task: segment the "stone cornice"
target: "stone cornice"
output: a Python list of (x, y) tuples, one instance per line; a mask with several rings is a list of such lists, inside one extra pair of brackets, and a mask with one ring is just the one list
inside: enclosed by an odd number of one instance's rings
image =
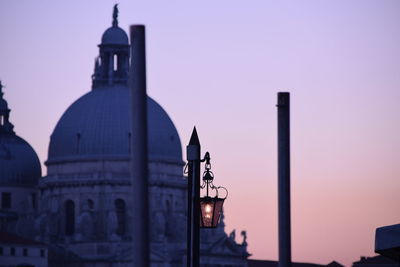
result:
[[(61, 157), (53, 159), (48, 159), (45, 163), (46, 166), (67, 163), (78, 163), (82, 162), (101, 161), (130, 161), (130, 155), (77, 155), (72, 157)], [(184, 166), (185, 163), (181, 160), (179, 160), (172, 158), (158, 157), (150, 155), (149, 158), (149, 163), (160, 163), (173, 164), (181, 166)]]
[[(64, 187), (70, 187), (93, 186), (99, 185), (122, 186), (130, 186), (131, 184), (130, 178), (128, 175), (123, 178), (111, 178), (111, 179), (102, 177), (84, 178), (80, 175), (62, 175), (61, 179), (57, 176), (48, 176), (42, 178), (39, 184), (39, 189), (55, 188)], [(164, 187), (179, 188), (185, 189), (187, 186), (186, 182), (183, 176), (163, 175), (162, 180), (159, 175), (152, 175), (149, 182), (150, 186)]]

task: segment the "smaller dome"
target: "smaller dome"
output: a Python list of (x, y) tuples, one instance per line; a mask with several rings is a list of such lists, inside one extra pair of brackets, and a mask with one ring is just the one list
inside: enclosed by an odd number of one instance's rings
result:
[(103, 33), (102, 37), (102, 41), (101, 44), (104, 45), (112, 44), (123, 45), (129, 45), (128, 37), (125, 31), (122, 29), (116, 26), (114, 26), (109, 28)]
[(14, 134), (0, 134), (0, 186), (29, 186), (27, 187), (36, 186), (41, 175), (41, 166), (37, 155), (31, 146), (24, 140)]

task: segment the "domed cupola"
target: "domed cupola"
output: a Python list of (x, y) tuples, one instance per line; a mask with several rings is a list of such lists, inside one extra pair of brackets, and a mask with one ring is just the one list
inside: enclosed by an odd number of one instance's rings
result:
[(92, 88), (94, 89), (112, 85), (127, 85), (128, 80), (129, 62), (129, 42), (128, 37), (124, 30), (118, 27), (118, 9), (117, 4), (114, 6), (112, 27), (108, 28), (103, 34), (101, 43), (99, 46), (100, 50), (100, 54), (95, 61), (95, 70), (92, 79)]
[(124, 30), (118, 27), (118, 4), (114, 5), (112, 27), (109, 28), (103, 33), (101, 45), (129, 45), (128, 37)]
[(29, 187), (37, 185), (38, 180), (41, 176), (41, 169), (40, 162), (33, 148), (24, 140), (16, 135), (13, 129), (14, 127), (9, 120), (10, 109), (8, 107), (7, 103), (3, 97), (2, 85), (0, 80), (0, 186), (25, 186)]

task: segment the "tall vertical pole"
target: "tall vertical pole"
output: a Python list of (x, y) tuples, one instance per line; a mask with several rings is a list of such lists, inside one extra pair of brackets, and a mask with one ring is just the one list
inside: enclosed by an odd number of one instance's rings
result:
[(279, 267), (291, 267), (291, 231), (290, 208), (290, 94), (287, 92), (278, 92), (278, 102), (277, 106), (278, 110), (278, 199), (279, 239)]
[(132, 121), (131, 164), (132, 186), (132, 214), (134, 226), (132, 229), (132, 245), (133, 267), (149, 267), (149, 233), (148, 190), (148, 167), (147, 112), (146, 75), (145, 48), (145, 27), (142, 25), (134, 25), (130, 27), (131, 49), (131, 64), (129, 82), (129, 86), (131, 90), (132, 102)]
[[(187, 259), (186, 257), (187, 262), (186, 266), (191, 267), (192, 265), (192, 234), (193, 208), (193, 164), (192, 162), (188, 160), (188, 177), (187, 198)], [(187, 154), (187, 160), (189, 157), (187, 152)]]
[(192, 133), (191, 138), (187, 147), (187, 158), (189, 166), (188, 185), (188, 236), (187, 267), (199, 267), (200, 263), (200, 156), (201, 148), (197, 132), (195, 127)]

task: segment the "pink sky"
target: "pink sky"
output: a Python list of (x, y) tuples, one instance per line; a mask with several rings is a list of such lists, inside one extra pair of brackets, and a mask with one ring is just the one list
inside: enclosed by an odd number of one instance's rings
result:
[[(226, 205), (226, 223), (228, 232), (235, 228), (238, 234), (243, 228), (248, 231), (249, 250), (256, 259), (277, 259), (277, 231), (276, 92), (290, 90), (292, 103), (292, 248), (294, 261), (325, 263), (335, 260), (348, 266), (360, 256), (373, 256), (375, 227), (399, 223), (400, 151), (400, 2), (395, 0), (279, 1), (203, 1), (196, 3), (185, 1), (136, 1), (120, 0), (120, 26), (127, 30), (130, 24), (143, 23), (147, 26), (148, 93), (164, 107), (174, 121), (184, 148), (195, 124), (204, 150), (211, 151), (216, 183), (226, 186), (230, 193)], [(0, 78), (6, 86), (5, 95), (12, 110), (11, 119), (18, 134), (32, 144), (43, 163), (46, 159), (49, 137), (61, 115), (72, 102), (90, 90), (90, 78), (101, 35), (111, 24), (112, 1), (54, 1), (2, 0), (0, 4)]]

